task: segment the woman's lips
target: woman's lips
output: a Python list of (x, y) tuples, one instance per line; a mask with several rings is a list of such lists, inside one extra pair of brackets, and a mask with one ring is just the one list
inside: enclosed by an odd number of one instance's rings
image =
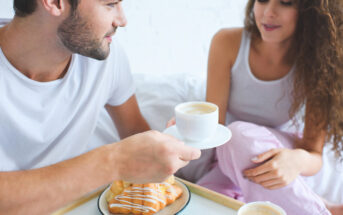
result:
[(273, 31), (281, 27), (280, 25), (275, 25), (267, 24), (263, 24), (264, 29), (267, 31)]

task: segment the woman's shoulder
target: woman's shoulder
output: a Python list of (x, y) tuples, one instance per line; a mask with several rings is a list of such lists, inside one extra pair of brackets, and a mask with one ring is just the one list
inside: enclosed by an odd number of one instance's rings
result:
[(5, 28), (0, 26), (0, 47), (2, 46), (3, 34), (3, 30), (4, 32), (3, 28)]
[(228, 43), (235, 43), (238, 42), (239, 44), (243, 33), (243, 28), (224, 28), (222, 29), (221, 29), (214, 35), (213, 39), (220, 40), (221, 42)]
[(211, 43), (211, 49), (216, 51), (216, 56), (221, 56), (224, 61), (224, 59), (230, 61), (231, 66), (235, 61), (237, 57), (240, 47), (242, 36), (244, 29), (242, 28), (225, 28), (220, 30), (214, 35), (214, 36)]

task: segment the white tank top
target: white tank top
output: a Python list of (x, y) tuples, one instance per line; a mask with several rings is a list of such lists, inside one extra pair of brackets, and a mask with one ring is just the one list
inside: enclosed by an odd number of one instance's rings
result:
[(290, 119), (289, 112), (292, 102), (292, 98), (291, 93), (293, 84), (293, 80), (292, 76), (295, 66), (285, 76), (280, 79), (271, 81), (264, 81), (255, 77), (251, 70), (249, 63), (249, 55), (250, 51), (251, 37), (249, 33), (243, 30), (239, 53), (231, 71), (231, 80), (230, 95), (228, 105), (227, 124), (237, 120), (242, 121), (246, 121), (270, 127), (279, 127), (286, 123)]

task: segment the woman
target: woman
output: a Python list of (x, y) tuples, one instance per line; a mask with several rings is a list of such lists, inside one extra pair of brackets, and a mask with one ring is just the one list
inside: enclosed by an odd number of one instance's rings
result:
[[(342, 152), (343, 106), (342, 74), (343, 50), (342, 36), (343, 12), (340, 0), (248, 0), (244, 29), (224, 29), (217, 33), (212, 40), (209, 58), (207, 89), (207, 101), (217, 104), (220, 109), (220, 123), (224, 124), (228, 123), (233, 135), (231, 140), (216, 150), (218, 165), (200, 180), (199, 184), (236, 198), (243, 196), (245, 201), (269, 200), (283, 207), (288, 214), (329, 214), (323, 202), (305, 183), (306, 177), (298, 176), (311, 176), (317, 173), (322, 165), (322, 152), (325, 141), (330, 141), (338, 155)], [(302, 135), (283, 131), (285, 123), (299, 114), (304, 106), (304, 128)], [(343, 213), (342, 206), (332, 206), (328, 207), (333, 214)]]

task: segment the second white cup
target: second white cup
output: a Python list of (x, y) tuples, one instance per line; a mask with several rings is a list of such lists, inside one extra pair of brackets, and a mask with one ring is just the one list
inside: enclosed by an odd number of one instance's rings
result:
[(237, 215), (287, 215), (285, 211), (279, 206), (268, 201), (258, 201), (256, 202), (251, 202), (244, 205), (239, 209)]
[(186, 140), (196, 142), (205, 140), (209, 138), (214, 134), (218, 127), (219, 113), (218, 106), (212, 103), (199, 101), (195, 101), (193, 102), (188, 102), (179, 104), (175, 108), (175, 113), (176, 127), (181, 136)]

